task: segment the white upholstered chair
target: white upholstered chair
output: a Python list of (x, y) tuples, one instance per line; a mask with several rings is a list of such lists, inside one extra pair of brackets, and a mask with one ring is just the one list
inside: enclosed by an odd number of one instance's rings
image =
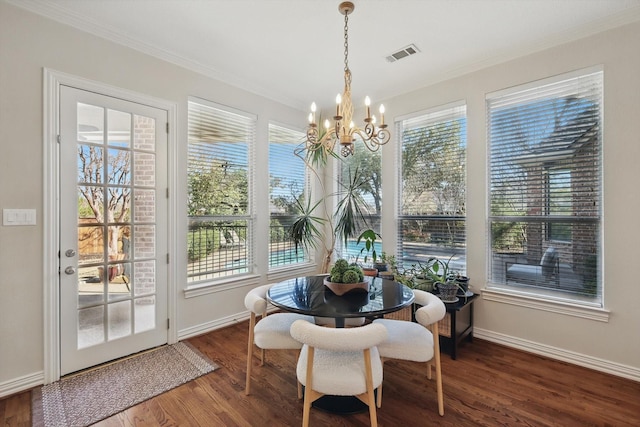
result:
[[(255, 344), (261, 351), (261, 366), (264, 365), (265, 355), (265, 349), (301, 349), (302, 345), (300, 342), (292, 338), (290, 334), (290, 328), (294, 321), (302, 319), (313, 321), (313, 317), (292, 313), (274, 313), (267, 316), (267, 305), (266, 294), (272, 284), (257, 287), (248, 292), (244, 300), (246, 308), (250, 311), (250, 318), (247, 357), (247, 364), (245, 394), (249, 396), (252, 365), (253, 348)], [(260, 316), (260, 320), (256, 321), (258, 316)], [(300, 398), (300, 387), (298, 394)]]
[[(438, 322), (446, 315), (446, 308), (444, 304), (436, 295), (420, 290), (414, 290), (415, 303), (422, 306), (414, 313), (417, 323), (400, 320), (384, 319), (377, 319), (372, 323), (386, 326), (388, 333), (388, 337), (386, 341), (377, 346), (383, 362), (387, 359), (395, 359), (419, 362), (427, 362), (427, 378), (431, 380), (431, 365), (435, 364), (438, 407), (439, 415), (444, 416), (444, 409), (439, 341)], [(381, 407), (382, 391), (380, 386), (377, 397), (377, 406)]]
[(387, 332), (385, 326), (373, 324), (354, 328), (337, 328), (325, 327), (305, 321), (295, 321), (291, 328), (291, 336), (304, 344), (297, 365), (297, 379), (305, 386), (303, 412), (303, 427), (309, 426), (310, 409), (313, 402), (324, 395), (355, 396), (368, 405), (371, 425), (377, 427), (377, 421), (374, 389), (382, 384), (382, 363), (376, 346), (387, 338)]

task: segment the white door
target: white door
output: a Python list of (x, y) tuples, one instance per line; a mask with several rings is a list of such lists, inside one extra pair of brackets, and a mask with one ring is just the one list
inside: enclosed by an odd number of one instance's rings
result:
[(167, 308), (167, 210), (167, 111), (61, 85), (60, 100), (59, 184), (60, 188), (60, 346), (61, 375), (66, 374), (166, 343), (168, 331)]

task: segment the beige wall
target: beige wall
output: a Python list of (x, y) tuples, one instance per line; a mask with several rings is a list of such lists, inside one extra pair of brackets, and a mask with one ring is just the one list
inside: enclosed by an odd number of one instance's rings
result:
[[(601, 360), (606, 367), (640, 378), (640, 311), (633, 296), (637, 284), (629, 279), (640, 253), (640, 224), (633, 220), (640, 207), (640, 192), (630, 184), (640, 182), (640, 168), (631, 162), (639, 158), (640, 142), (635, 127), (640, 109), (640, 24), (635, 24), (478, 72), (388, 100), (387, 110), (398, 116), (463, 99), (468, 103), (468, 271), (475, 289), (481, 288), (486, 275), (485, 220), (486, 147), (484, 97), (489, 92), (585, 67), (603, 64), (605, 75), (604, 184), (605, 246), (605, 303), (611, 314), (609, 324), (482, 300), (477, 303), (476, 317), (478, 333), (488, 338), (548, 353), (575, 354), (575, 359), (591, 363)], [(258, 139), (265, 140), (268, 119), (295, 125), (304, 123), (305, 112), (300, 112), (121, 46), (78, 31), (0, 2), (0, 208), (32, 208), (37, 210), (38, 226), (0, 228), (0, 393), (30, 386), (42, 376), (44, 346), (42, 265), (44, 232), (42, 227), (43, 175), (42, 125), (43, 121), (42, 73), (44, 67), (173, 102), (177, 105), (180, 152), (186, 153), (186, 101), (190, 94), (258, 115)], [(242, 318), (244, 289), (238, 289), (188, 298), (179, 290), (177, 328), (184, 335)], [(395, 231), (393, 221), (386, 221), (382, 229), (388, 245)], [(383, 206), (385, 218), (393, 218), (395, 213), (391, 202)], [(385, 176), (394, 176), (393, 161), (385, 164)], [(386, 179), (384, 194), (394, 194), (393, 182)], [(185, 160), (180, 158), (180, 167), (184, 168)]]
[[(602, 65), (604, 70), (604, 189), (604, 307), (611, 312), (608, 323), (486, 300), (481, 296), (476, 305), (476, 335), (481, 337), (627, 376), (640, 380), (640, 313), (635, 295), (639, 284), (633, 278), (635, 265), (640, 257), (640, 223), (635, 219), (640, 208), (640, 193), (636, 183), (640, 182), (640, 169), (636, 163), (640, 156), (640, 139), (637, 129), (640, 113), (640, 23), (636, 23), (447, 81), (386, 101), (387, 110), (399, 116), (460, 100), (466, 100), (468, 117), (467, 270), (475, 292), (485, 287), (487, 276), (487, 245), (486, 210), (487, 156), (485, 94), (580, 69)], [(392, 184), (385, 180), (384, 194), (392, 193)], [(393, 215), (392, 206), (385, 205), (384, 215)], [(387, 235), (390, 230), (383, 230), (383, 235)]]
[[(179, 168), (186, 167), (186, 108), (188, 96), (195, 96), (258, 115), (258, 158), (266, 158), (268, 151), (267, 137), (269, 120), (302, 128), (307, 112), (299, 111), (127, 48), (81, 32), (0, 1), (0, 208), (28, 208), (37, 210), (37, 226), (0, 227), (0, 351), (0, 396), (7, 390), (41, 379), (44, 365), (43, 288), (43, 248), (44, 240), (43, 217), (43, 67), (164, 100), (177, 105)], [(180, 273), (181, 280), (177, 285), (177, 316), (174, 320), (180, 336), (243, 318), (245, 314), (243, 299), (247, 287), (190, 298), (184, 296), (186, 273)], [(258, 203), (265, 207), (267, 203), (268, 181), (258, 182)], [(179, 206), (186, 206), (185, 192), (186, 184), (182, 177), (176, 199)], [(184, 254), (186, 238), (183, 233), (176, 238)], [(186, 262), (186, 257), (175, 256), (177, 263)], [(269, 218), (263, 219), (267, 227)]]

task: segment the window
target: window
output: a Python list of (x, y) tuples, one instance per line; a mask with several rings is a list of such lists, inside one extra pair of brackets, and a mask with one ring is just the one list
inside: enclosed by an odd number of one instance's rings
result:
[(398, 236), (398, 264), (407, 269), (418, 263), (424, 263), (431, 258), (437, 258), (445, 262), (450, 258), (449, 267), (461, 274), (466, 274), (466, 211), (465, 207), (466, 193), (466, 107), (460, 103), (446, 106), (398, 121), (398, 134), (401, 139), (400, 158)]
[(592, 305), (601, 306), (600, 264), (601, 230), (601, 185), (602, 71), (581, 75), (565, 76), (487, 96), (488, 136), (490, 147), (490, 205), (491, 281), (494, 286), (505, 286), (511, 290)]
[[(364, 241), (356, 246), (356, 240), (362, 231), (371, 229), (380, 234), (381, 224), (382, 189), (381, 170), (381, 155), (379, 150), (372, 152), (361, 143), (355, 145), (355, 152), (346, 158), (340, 157), (338, 174), (337, 203), (345, 200), (345, 194), (353, 193), (353, 206), (357, 205), (363, 217), (355, 219), (357, 232), (354, 237), (348, 241), (346, 248), (343, 241), (336, 242), (338, 247), (337, 251), (340, 257), (353, 261), (363, 262), (365, 254), (360, 252), (365, 246)], [(375, 245), (376, 255), (380, 258), (382, 244), (381, 240), (377, 238)], [(372, 262), (368, 259), (368, 263)]]
[(295, 213), (296, 203), (305, 204), (304, 200), (308, 195), (306, 166), (303, 160), (295, 155), (294, 151), (305, 137), (304, 133), (273, 124), (269, 124), (269, 186), (270, 196), (269, 200), (270, 226), (269, 268), (280, 267), (309, 261), (309, 256), (302, 247), (297, 250), (288, 237), (289, 229), (293, 222)]
[(192, 283), (207, 280), (213, 280), (250, 272), (252, 264), (252, 238), (253, 232), (252, 205), (252, 181), (251, 166), (256, 120), (254, 116), (224, 108), (203, 100), (190, 100), (188, 104), (188, 244), (188, 282)]

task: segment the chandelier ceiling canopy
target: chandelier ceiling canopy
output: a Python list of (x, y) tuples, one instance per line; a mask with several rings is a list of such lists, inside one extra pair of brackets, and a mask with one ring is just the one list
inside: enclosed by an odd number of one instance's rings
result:
[(306, 139), (306, 148), (311, 151), (322, 149), (332, 152), (337, 142), (341, 145), (340, 154), (345, 157), (354, 154), (356, 137), (358, 137), (370, 151), (376, 151), (390, 140), (390, 133), (384, 121), (385, 110), (383, 105), (379, 105), (380, 123), (376, 124), (376, 117), (370, 113), (370, 100), (368, 96), (364, 99), (365, 109), (364, 127), (357, 127), (353, 121), (353, 104), (351, 98), (351, 83), (352, 77), (348, 62), (348, 18), (355, 8), (353, 2), (342, 2), (339, 6), (340, 13), (344, 15), (344, 90), (342, 95), (338, 94), (336, 98), (336, 109), (332, 125), (327, 118), (324, 123), (324, 129), (321, 130), (316, 120), (316, 104), (312, 102)]

